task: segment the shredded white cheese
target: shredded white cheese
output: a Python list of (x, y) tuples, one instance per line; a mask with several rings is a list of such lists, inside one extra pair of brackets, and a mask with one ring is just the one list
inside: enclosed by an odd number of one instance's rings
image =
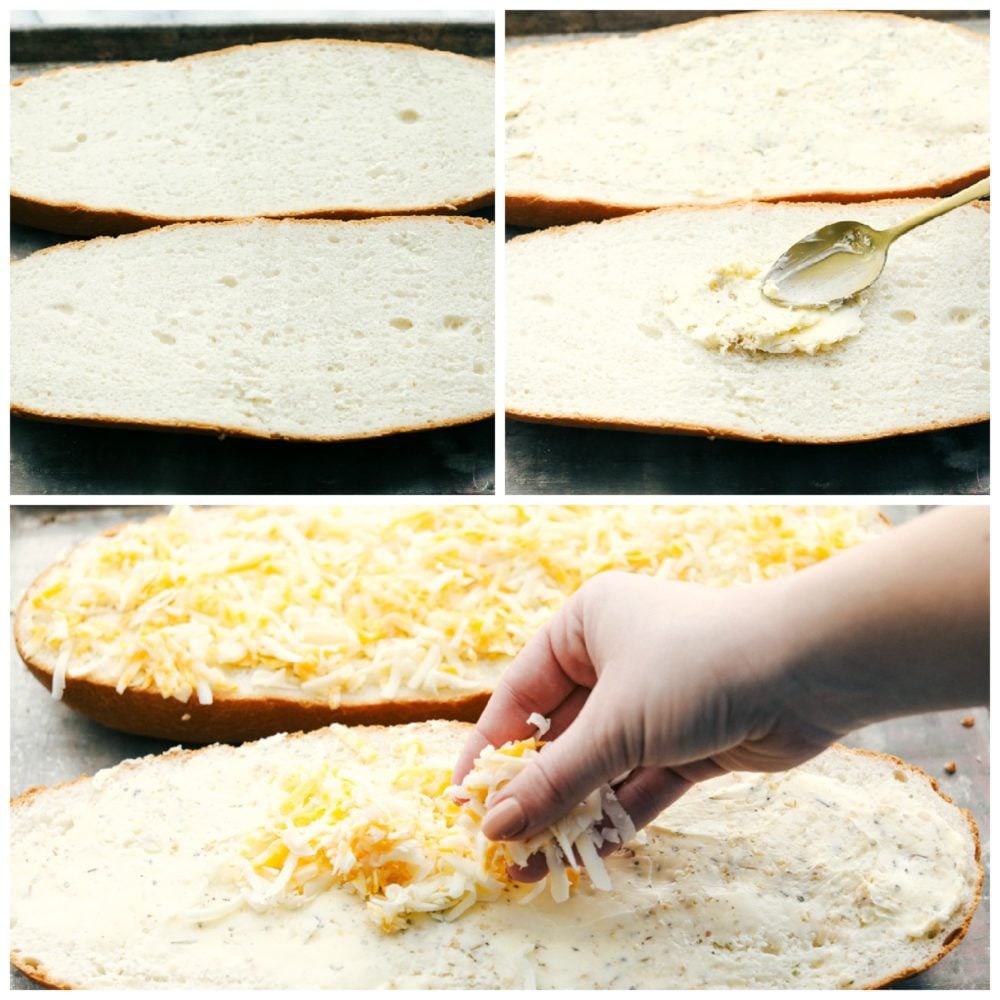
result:
[(67, 678), (87, 677), (126, 689), (152, 690), (185, 702), (194, 697), (206, 705), (218, 694), (257, 692), (311, 697), (337, 706), (347, 695), (391, 699), (485, 691), (525, 642), (585, 580), (604, 570), (617, 569), (722, 587), (786, 575), (867, 539), (879, 526), (872, 509), (851, 507), (461, 506), (423, 508), (177, 509), (168, 516), (133, 524), (83, 545), (39, 580), (22, 608), (19, 632), (25, 656), (53, 666), (53, 696), (60, 697)]
[(550, 720), (544, 717), (540, 713), (534, 712), (529, 715), (527, 722), (528, 724), (536, 728), (535, 736), (539, 739), (545, 736), (551, 726)]
[[(622, 845), (636, 836), (635, 827), (608, 785), (594, 791), (556, 824), (524, 841), (500, 842), (497, 847), (509, 866), (524, 867), (533, 855), (543, 854), (548, 870), (545, 881), (557, 903), (566, 900), (575, 881), (570, 877), (585, 872), (596, 889), (605, 890), (611, 889), (610, 877), (598, 851), (606, 844)], [(544, 745), (534, 738), (506, 744), (498, 748), (488, 747), (483, 750), (469, 774), (453, 792), (463, 802), (463, 807), (480, 821), (491, 808), (501, 790), (538, 757)], [(532, 713), (527, 722), (547, 731), (551, 723), (536, 713)]]
[[(597, 850), (605, 843), (624, 844), (636, 831), (608, 787), (595, 792), (551, 829), (523, 843), (490, 842), (481, 832), (480, 821), (501, 789), (537, 757), (542, 744), (532, 739), (486, 748), (460, 786), (451, 786), (448, 769), (426, 765), (424, 747), (417, 739), (398, 747), (391, 767), (359, 734), (340, 734), (355, 758), (349, 762), (284, 771), (272, 779), (269, 808), (261, 824), (236, 844), (232, 860), (218, 876), (237, 890), (228, 901), (188, 912), (188, 918), (201, 923), (217, 920), (243, 905), (263, 913), (275, 907), (298, 908), (322, 893), (340, 886), (365, 901), (370, 917), (387, 933), (406, 928), (415, 914), (428, 913), (452, 921), (477, 904), (496, 900), (502, 892), (511, 892), (526, 904), (548, 888), (557, 903), (565, 900), (584, 872), (597, 890), (611, 889), (611, 881)], [(509, 870), (541, 851), (549, 867), (546, 878), (533, 887), (516, 885)]]

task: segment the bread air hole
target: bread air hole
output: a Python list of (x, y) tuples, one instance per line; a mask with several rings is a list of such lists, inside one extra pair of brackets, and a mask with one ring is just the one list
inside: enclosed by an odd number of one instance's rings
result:
[(413, 322), (406, 318), (398, 317), (390, 320), (390, 325), (395, 328), (401, 330), (407, 330), (413, 327)]
[(408, 124), (416, 122), (420, 117), (417, 111), (409, 109), (398, 112), (398, 116), (401, 121)]
[(474, 374), (481, 375), (485, 373), (484, 365), (480, 362), (474, 362), (472, 369)]
[(445, 328), (454, 330), (459, 329), (468, 322), (468, 317), (453, 315), (445, 315), (442, 322)]
[(164, 344), (173, 345), (176, 343), (176, 337), (171, 334), (158, 330), (153, 331), (153, 336)]
[(220, 278), (218, 282), (230, 287), (236, 287), (238, 284), (238, 280), (232, 276), (228, 275)]
[(909, 310), (896, 310), (891, 314), (893, 319), (897, 320), (899, 322), (908, 324), (914, 322), (917, 318), (916, 314)]
[(953, 307), (948, 314), (949, 319), (958, 323), (966, 323), (974, 314), (975, 311), (961, 307)]

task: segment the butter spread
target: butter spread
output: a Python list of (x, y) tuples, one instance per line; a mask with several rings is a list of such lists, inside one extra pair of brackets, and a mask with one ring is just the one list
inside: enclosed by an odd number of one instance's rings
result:
[(860, 300), (856, 299), (828, 306), (789, 308), (774, 303), (763, 294), (760, 267), (737, 261), (718, 268), (707, 277), (685, 287), (670, 291), (665, 298), (663, 313), (668, 322), (706, 348), (723, 352), (737, 350), (775, 354), (801, 353), (813, 355), (861, 333), (863, 328)]
[[(963, 918), (979, 876), (964, 818), (915, 776), (893, 777), (893, 764), (832, 751), (788, 774), (728, 776), (698, 785), (667, 810), (650, 829), (648, 841), (607, 858), (612, 889), (602, 892), (585, 882), (562, 904), (543, 893), (525, 905), (510, 888), (451, 922), (420, 913), (405, 932), (386, 935), (360, 914), (358, 898), (348, 889), (337, 886), (279, 915), (242, 908), (194, 927), (186, 914), (237, 837), (265, 817), (261, 778), (276, 767), (317, 768), (332, 755), (327, 731), (292, 740), (278, 738), (244, 748), (218, 748), (184, 759), (183, 767), (134, 765), (58, 792), (62, 803), (41, 795), (12, 816), (11, 876), (12, 948), (43, 961), (50, 974), (91, 988), (133, 986), (355, 988), (371, 987), (558, 988), (840, 987), (866, 984), (929, 959)], [(420, 765), (450, 768), (457, 753), (457, 741), (427, 739)], [(380, 761), (396, 756), (387, 739), (376, 746)], [(101, 900), (101, 920), (94, 920), (94, 900)]]

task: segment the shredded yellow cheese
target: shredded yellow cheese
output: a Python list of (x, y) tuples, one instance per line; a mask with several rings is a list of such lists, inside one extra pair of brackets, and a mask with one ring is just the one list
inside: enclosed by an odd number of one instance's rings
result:
[[(506, 888), (527, 902), (548, 886), (555, 901), (564, 901), (584, 870), (598, 889), (610, 889), (610, 880), (596, 850), (605, 842), (620, 844), (636, 833), (608, 788), (593, 794), (552, 828), (523, 843), (494, 843), (483, 836), (479, 823), (500, 790), (538, 755), (542, 745), (534, 738), (486, 748), (461, 786), (451, 787), (449, 770), (420, 763), (426, 756), (418, 740), (407, 743), (396, 766), (367, 767), (375, 750), (365, 751), (362, 738), (354, 736), (355, 761), (286, 771), (273, 778), (271, 806), (263, 823), (243, 839), (234, 867), (239, 903), (258, 911), (301, 906), (333, 887), (344, 887), (365, 901), (370, 915), (386, 933), (404, 929), (416, 913), (431, 913), (450, 921), (478, 903), (495, 900)], [(548, 875), (533, 889), (515, 885), (508, 870), (538, 852), (545, 854)]]
[(786, 575), (867, 539), (879, 526), (870, 508), (754, 506), (655, 507), (651, 506), (455, 506), (423, 508), (177, 509), (168, 516), (131, 524), (79, 547), (38, 581), (20, 612), (19, 633), (26, 657), (52, 667), (54, 696), (59, 697), (67, 677), (83, 677), (176, 698), (210, 703), (216, 694), (285, 693), (338, 705), (349, 697), (448, 696), (486, 689), (524, 643), (586, 579), (604, 570), (616, 569), (722, 587)]

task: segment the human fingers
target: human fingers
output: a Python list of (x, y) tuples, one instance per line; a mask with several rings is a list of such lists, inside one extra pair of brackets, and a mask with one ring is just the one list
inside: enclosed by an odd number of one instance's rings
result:
[[(704, 760), (676, 768), (662, 767), (637, 767), (614, 791), (615, 796), (637, 830), (645, 826), (676, 801), (696, 783), (726, 773), (726, 769), (710, 760)], [(510, 875), (515, 881), (528, 883), (539, 881), (549, 873), (545, 856), (540, 852), (533, 855), (525, 865), (509, 868)], [(597, 849), (601, 856), (608, 856), (620, 848), (623, 844), (607, 841)]]
[(575, 605), (575, 599), (571, 599), (525, 646), (501, 677), (479, 720), (460, 753), (453, 776), (456, 783), (463, 779), (485, 746), (498, 746), (510, 740), (526, 738), (535, 732), (535, 726), (527, 721), (534, 712), (548, 718), (579, 687), (577, 677), (588, 677), (589, 662)]
[(600, 737), (601, 713), (595, 698), (586, 701), (578, 715), (560, 737), (548, 745), (536, 759), (502, 789), (482, 822), (482, 831), (493, 840), (521, 840), (529, 838), (557, 822), (592, 791), (629, 768), (629, 762), (621, 759), (620, 742)]
[[(676, 801), (696, 783), (727, 773), (726, 769), (707, 759), (675, 767), (640, 767), (631, 772), (626, 779), (614, 788), (615, 796), (637, 830), (645, 826)], [(606, 845), (601, 853), (611, 853), (618, 845)]]

